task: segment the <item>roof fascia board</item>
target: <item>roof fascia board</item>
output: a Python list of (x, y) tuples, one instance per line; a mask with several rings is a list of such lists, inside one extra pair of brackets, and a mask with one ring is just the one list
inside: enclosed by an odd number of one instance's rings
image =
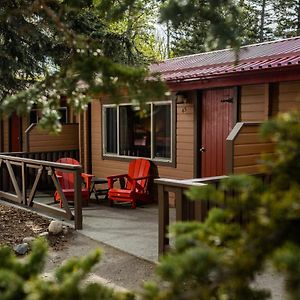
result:
[(240, 73), (228, 74), (189, 81), (165, 82), (171, 91), (187, 90), (191, 90), (213, 88), (222, 87), (237, 86), (255, 84), (267, 83), (285, 81), (291, 81), (300, 80), (300, 66), (290, 66), (288, 69), (284, 68), (278, 68), (275, 70), (258, 70)]

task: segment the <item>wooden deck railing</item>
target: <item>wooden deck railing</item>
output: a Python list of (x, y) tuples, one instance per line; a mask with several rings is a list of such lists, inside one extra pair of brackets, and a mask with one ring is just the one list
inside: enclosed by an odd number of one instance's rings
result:
[[(215, 177), (200, 178), (185, 180), (179, 180), (159, 178), (154, 180), (157, 185), (158, 191), (159, 217), (159, 255), (165, 252), (169, 249), (168, 227), (170, 223), (169, 217), (170, 213), (169, 200), (169, 192), (175, 193), (175, 217), (176, 221), (190, 221), (194, 220), (202, 222), (206, 219), (210, 210), (218, 205), (212, 201), (191, 201), (186, 197), (185, 192), (188, 189), (192, 187), (202, 187), (211, 184), (215, 185), (217, 188), (222, 179), (228, 178), (228, 176), (219, 176)], [(235, 220), (242, 225), (248, 222), (248, 217), (247, 212), (241, 210)], [(268, 184), (271, 180), (269, 175), (265, 174), (257, 174), (254, 176), (261, 178), (265, 184)], [(225, 206), (226, 204), (226, 196), (234, 196), (233, 190), (232, 192), (226, 192), (225, 197)]]
[[(55, 162), (59, 159), (65, 157), (75, 158), (73, 159), (79, 160), (79, 149), (72, 150), (59, 150), (55, 151), (35, 152), (18, 152), (0, 153), (0, 154), (12, 156), (17, 157), (33, 159), (40, 160)], [(42, 191), (51, 191), (55, 189), (52, 179), (44, 173), (41, 178), (38, 185), (38, 189)], [(10, 180), (6, 177), (1, 176), (0, 183), (4, 190), (12, 190), (12, 184)], [(28, 179), (27, 185), (33, 185), (33, 179), (36, 175), (36, 169), (26, 169), (26, 175)], [(19, 177), (22, 176), (16, 170), (16, 176)]]
[[(0, 186), (0, 198), (18, 203), (18, 204), (32, 207), (40, 210), (62, 215), (67, 218), (75, 221), (75, 229), (82, 229), (82, 209), (81, 190), (82, 182), (80, 174), (82, 173), (82, 167), (77, 165), (62, 164), (43, 160), (38, 160), (26, 158), (10, 156), (0, 154), (0, 161), (1, 177)], [(63, 209), (59, 209), (51, 206), (40, 203), (34, 201), (38, 186), (38, 184), (44, 174), (51, 178), (51, 179), (63, 202)], [(55, 170), (59, 170), (68, 173), (72, 173), (74, 177), (74, 216), (65, 197), (59, 182), (55, 174)], [(27, 193), (28, 187), (28, 175), (28, 169), (36, 170), (34, 180), (29, 193)], [(13, 191), (6, 190), (2, 185), (4, 177), (8, 178), (13, 187)], [(20, 174), (19, 178), (16, 174)]]
[(226, 176), (220, 176), (216, 177), (212, 177), (186, 180), (177, 180), (160, 178), (154, 180), (158, 188), (159, 216), (159, 254), (164, 253), (169, 248), (168, 227), (170, 223), (169, 216), (170, 212), (169, 203), (169, 193), (171, 192), (175, 194), (175, 201), (176, 221), (184, 221), (193, 220), (204, 221), (210, 209), (214, 204), (208, 201), (189, 201), (186, 197), (184, 192), (189, 188), (195, 186), (199, 187), (211, 184), (218, 185), (221, 179), (228, 177)]

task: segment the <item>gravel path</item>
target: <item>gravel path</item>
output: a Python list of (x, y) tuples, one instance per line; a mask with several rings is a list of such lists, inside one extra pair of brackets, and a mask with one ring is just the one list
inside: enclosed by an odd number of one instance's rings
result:
[(86, 237), (76, 231), (71, 239), (69, 239), (67, 247), (63, 250), (59, 251), (50, 251), (48, 263), (46, 267), (46, 272), (51, 272), (65, 260), (71, 257), (79, 257), (85, 254), (87, 254), (99, 247), (103, 250), (103, 254), (101, 262), (97, 265), (96, 265), (92, 271), (93, 275), (99, 276), (105, 279), (105, 281), (130, 290), (139, 290), (144, 282), (154, 278), (154, 274), (155, 264), (131, 255)]

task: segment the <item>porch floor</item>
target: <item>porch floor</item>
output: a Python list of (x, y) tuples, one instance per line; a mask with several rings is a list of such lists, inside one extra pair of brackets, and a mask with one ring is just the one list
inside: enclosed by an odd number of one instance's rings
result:
[(126, 252), (145, 259), (156, 262), (158, 259), (158, 205), (147, 205), (133, 209), (128, 206), (117, 205), (113, 207), (100, 203), (102, 204), (92, 204), (88, 207), (84, 207), (83, 212), (83, 230), (80, 232), (91, 238), (102, 242)]
[[(99, 200), (99, 202), (92, 198), (89, 206), (83, 206), (83, 229), (79, 232), (97, 241), (99, 241), (133, 255), (153, 262), (158, 262), (158, 205), (154, 204), (147, 204), (139, 206), (135, 209), (131, 209), (129, 205), (125, 204), (117, 204), (113, 207), (110, 207), (107, 200)], [(53, 197), (46, 195), (37, 195), (34, 201), (53, 205)], [(170, 221), (174, 218), (175, 212), (171, 208)]]

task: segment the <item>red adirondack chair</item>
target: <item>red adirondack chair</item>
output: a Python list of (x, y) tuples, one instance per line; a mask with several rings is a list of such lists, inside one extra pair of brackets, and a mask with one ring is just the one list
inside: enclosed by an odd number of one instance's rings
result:
[[(129, 164), (128, 174), (116, 175), (107, 177), (108, 181), (108, 186), (109, 190), (107, 195), (111, 205), (113, 205), (114, 201), (121, 202), (127, 202), (131, 203), (131, 208), (136, 208), (136, 204), (138, 201), (145, 202), (150, 202), (151, 198), (149, 190), (150, 182), (153, 177), (150, 174), (150, 161), (143, 159), (135, 159), (137, 160), (132, 160)], [(124, 188), (113, 188), (114, 183), (118, 178), (121, 182), (125, 180)]]
[[(62, 188), (62, 190), (68, 202), (69, 201), (74, 201), (74, 175), (71, 173), (66, 173), (57, 170), (55, 173), (59, 181)], [(90, 194), (91, 180), (94, 175), (83, 173), (81, 173), (81, 176), (85, 185), (82, 189), (82, 200), (86, 202), (87, 205), (90, 197)], [(62, 163), (76, 165), (80, 165), (78, 161), (74, 159), (70, 158), (62, 158), (57, 161), (58, 163)], [(60, 202), (60, 208), (63, 205), (62, 200), (60, 197), (59, 193), (56, 191), (54, 195), (54, 198), (56, 202)]]

